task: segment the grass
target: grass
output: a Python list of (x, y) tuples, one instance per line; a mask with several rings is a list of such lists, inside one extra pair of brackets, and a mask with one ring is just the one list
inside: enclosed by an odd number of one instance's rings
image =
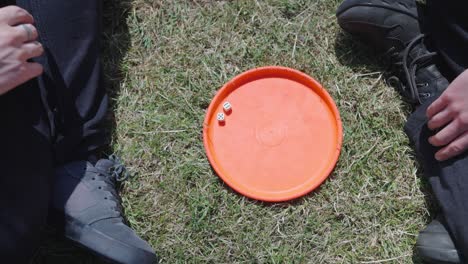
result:
[[(380, 63), (381, 58), (340, 30), (333, 14), (340, 0), (243, 0), (235, 1), (185, 0), (106, 0), (105, 5), (104, 62), (114, 107), (115, 123), (112, 145), (135, 176), (123, 187), (122, 194), (127, 216), (134, 229), (152, 244), (164, 263), (421, 263), (413, 251), (418, 232), (430, 220), (431, 204), (426, 185), (418, 176), (418, 167), (402, 129), (409, 108), (383, 80), (385, 69)], [(231, 78), (247, 69), (266, 65), (283, 65), (301, 70), (321, 82), (336, 101), (341, 114), (345, 132), (343, 149), (335, 171), (319, 190), (291, 203), (267, 204), (247, 199), (237, 194), (221, 182), (213, 172), (204, 154), (201, 131), (205, 111), (216, 91)], [(101, 263), (95, 257), (52, 234), (40, 249), (33, 263)]]

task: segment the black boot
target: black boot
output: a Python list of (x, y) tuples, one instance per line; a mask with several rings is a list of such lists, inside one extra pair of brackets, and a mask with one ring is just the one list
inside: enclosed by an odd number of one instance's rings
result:
[(441, 217), (439, 217), (434, 220), (423, 230), (420, 233), (417, 240), (416, 247), (418, 254), (422, 259), (428, 263), (433, 264), (447, 264), (460, 263), (460, 259), (458, 253), (450, 236), (448, 232), (442, 223)]
[(368, 44), (387, 54), (395, 67), (391, 70), (395, 75), (388, 79), (389, 83), (397, 88), (404, 98), (411, 103), (419, 104), (431, 97), (440, 95), (447, 87), (449, 83), (438, 70), (434, 62), (435, 53), (429, 52), (424, 44), (424, 37), (421, 33), (418, 18), (418, 10), (414, 0), (346, 0), (339, 7), (336, 13), (340, 26), (349, 33), (361, 38)]
[(57, 169), (54, 188), (52, 207), (55, 213), (55, 220), (61, 218), (60, 225), (66, 237), (102, 257), (115, 263), (128, 264), (151, 264), (156, 263), (157, 259), (153, 249), (132, 230), (126, 223), (123, 216), (120, 198), (116, 189), (116, 184), (127, 177), (124, 167), (115, 159), (101, 159), (94, 165), (86, 161), (78, 161), (67, 164)]

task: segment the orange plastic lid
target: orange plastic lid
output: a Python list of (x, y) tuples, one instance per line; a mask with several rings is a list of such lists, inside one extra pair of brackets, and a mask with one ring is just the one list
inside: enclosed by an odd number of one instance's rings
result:
[(209, 160), (219, 177), (234, 190), (250, 198), (271, 202), (287, 201), (307, 194), (320, 185), (332, 171), (338, 159), (342, 143), (342, 126), (337, 108), (333, 100), (327, 92), (319, 83), (309, 76), (297, 70), (276, 66), (270, 66), (250, 70), (237, 76), (222, 87), (212, 101), (206, 114), (203, 131), (205, 149)]

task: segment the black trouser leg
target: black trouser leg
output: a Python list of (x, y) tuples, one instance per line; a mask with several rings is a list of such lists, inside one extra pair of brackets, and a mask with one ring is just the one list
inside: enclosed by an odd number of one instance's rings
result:
[(436, 50), (447, 66), (449, 70), (447, 78), (452, 79), (454, 78), (463, 72), (468, 66), (468, 50), (467, 46), (468, 38), (468, 16), (466, 16), (466, 1), (458, 0), (447, 1), (443, 0), (427, 0), (427, 12), (426, 19), (429, 35), (434, 42)]
[(107, 111), (107, 97), (103, 88), (99, 58), (99, 47), (101, 4), (99, 0), (18, 0), (17, 4), (30, 12), (34, 16), (40, 37), (39, 41), (45, 46), (45, 55), (36, 60), (44, 66), (45, 73), (39, 78), (24, 86), (18, 88), (6, 95), (0, 96), (0, 164), (1, 170), (0, 183), (3, 188), (0, 194), (0, 258), (2, 263), (22, 263), (28, 261), (37, 245), (42, 228), (45, 224), (48, 207), (50, 179), (53, 175), (53, 167), (58, 164), (53, 162), (53, 155), (59, 163), (75, 159), (86, 158), (89, 152), (107, 143), (102, 125)]
[(107, 112), (107, 106), (108, 102), (102, 79), (99, 41), (101, 34), (102, 0), (17, 0), (17, 4), (28, 10), (35, 19), (39, 34), (39, 41), (44, 45), (46, 52), (38, 61), (45, 66), (45, 74), (39, 78), (39, 83), (42, 90), (46, 91), (46, 97), (48, 112), (51, 122), (51, 128), (55, 143), (54, 153), (58, 164), (69, 161), (86, 158), (92, 151), (107, 144), (107, 136), (103, 127)]
[(422, 163), (424, 170), (424, 174), (428, 179), (438, 203), (446, 220), (447, 227), (458, 249), (462, 253), (464, 260), (468, 255), (468, 152), (456, 158), (443, 162), (439, 162), (435, 160), (434, 155), (437, 149), (428, 143), (428, 138), (434, 133), (426, 127), (427, 119), (425, 113), (432, 100), (420, 106), (409, 118), (405, 127), (405, 131), (415, 147), (416, 152)]
[[(431, 102), (426, 102), (417, 109), (408, 119), (405, 129), (408, 136), (415, 146), (416, 152), (423, 164), (424, 172), (430, 183), (435, 196), (444, 216), (447, 227), (465, 263), (468, 259), (468, 151), (460, 156), (445, 162), (439, 162), (433, 157), (437, 149), (428, 143), (428, 138), (434, 133), (426, 127), (427, 120), (425, 113)], [(468, 40), (468, 20), (464, 11), (463, 1), (427, 0), (427, 20), (428, 30), (438, 52), (444, 60), (447, 71), (447, 78), (452, 79), (464, 71), (468, 64), (468, 50), (466, 44)]]
[(32, 82), (27, 85), (18, 88), (5, 95), (0, 96), (0, 184), (1, 188), (0, 195), (0, 262), (5, 263), (23, 263), (27, 262), (38, 245), (41, 231), (45, 225), (48, 209), (50, 180), (53, 171), (51, 145), (48, 138), (48, 128), (37, 85)]
[(0, 258), (2, 263), (27, 263), (31, 257), (39, 243), (41, 233), (46, 223), (48, 209), (51, 178), (53, 171), (52, 159), (53, 159), (51, 139), (46, 113), (41, 100), (41, 94), (36, 79), (0, 97), (0, 185), (2, 189), (0, 193)]

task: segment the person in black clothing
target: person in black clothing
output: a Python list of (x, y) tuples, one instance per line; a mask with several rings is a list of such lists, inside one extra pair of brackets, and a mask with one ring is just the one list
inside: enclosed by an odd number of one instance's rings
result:
[(3, 188), (0, 194), (0, 258), (3, 263), (28, 263), (40, 241), (41, 233), (48, 219), (68, 238), (103, 258), (114, 263), (155, 263), (157, 259), (153, 249), (127, 225), (123, 218), (120, 198), (116, 189), (117, 182), (127, 177), (124, 168), (115, 157), (99, 158), (101, 149), (108, 144), (108, 136), (104, 129), (108, 101), (102, 78), (99, 41), (101, 34), (102, 0), (17, 0), (10, 3), (0, 1), (0, 165), (0, 184)]
[(379, 48), (388, 55), (395, 66), (392, 71), (395, 76), (388, 78), (389, 82), (393, 83), (405, 99), (414, 105), (415, 110), (409, 117), (405, 126), (405, 130), (417, 153), (441, 210), (440, 214), (419, 234), (416, 247), (420, 256), (429, 263), (468, 263), (468, 257), (468, 69), (468, 18), (465, 13), (464, 1), (427, 0), (425, 5), (419, 5), (413, 0), (346, 0), (338, 7), (337, 14), (338, 22), (344, 30)]

